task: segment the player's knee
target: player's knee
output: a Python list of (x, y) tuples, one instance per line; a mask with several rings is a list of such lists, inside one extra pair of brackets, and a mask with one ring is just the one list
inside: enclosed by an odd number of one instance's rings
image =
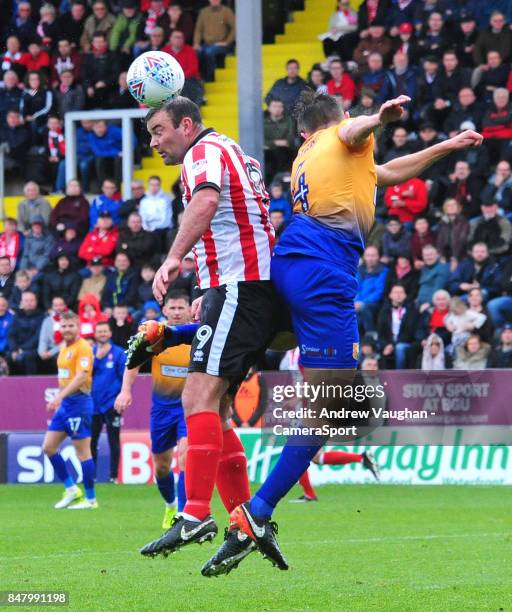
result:
[(170, 464), (165, 462), (157, 462), (159, 463), (155, 463), (155, 474), (157, 478), (164, 478), (169, 475), (170, 471)]
[(90, 449), (84, 450), (86, 449), (82, 450), (75, 449), (76, 454), (79, 461), (82, 462), (86, 461), (92, 458), (92, 455)]
[(48, 457), (50, 457), (57, 453), (57, 448), (52, 444), (45, 441), (44, 441), (42, 446), (42, 450), (44, 454)]

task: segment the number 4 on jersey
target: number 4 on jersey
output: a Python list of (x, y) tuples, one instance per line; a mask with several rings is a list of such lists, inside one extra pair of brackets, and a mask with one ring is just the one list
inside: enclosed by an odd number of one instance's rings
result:
[(300, 202), (303, 212), (307, 212), (309, 208), (309, 204), (308, 199), (309, 188), (306, 182), (304, 171), (298, 178), (297, 185), (294, 191), (293, 198), (294, 205)]

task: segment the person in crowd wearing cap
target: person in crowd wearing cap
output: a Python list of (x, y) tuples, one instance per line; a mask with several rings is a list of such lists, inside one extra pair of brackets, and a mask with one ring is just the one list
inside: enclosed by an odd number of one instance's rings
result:
[(398, 254), (394, 262), (390, 267), (390, 271), (387, 277), (383, 295), (389, 294), (391, 287), (397, 283), (403, 285), (408, 296), (414, 297), (417, 293), (419, 285), (419, 270), (415, 269), (413, 265), (413, 260), (410, 253), (407, 251), (403, 251)]
[(32, 217), (31, 228), (25, 239), (23, 254), (20, 263), (20, 269), (32, 270), (36, 273), (43, 270), (48, 264), (50, 260), (50, 254), (54, 241), (52, 235), (45, 229), (43, 216), (36, 215)]
[(482, 134), (484, 137), (484, 146), (488, 149), (491, 161), (491, 163), (495, 163), (501, 158), (505, 158), (510, 139), (512, 138), (512, 109), (510, 103), (510, 94), (508, 90), (504, 88), (499, 88), (493, 91), (493, 105), (489, 108), (484, 116), (482, 123)]
[(508, 216), (512, 213), (512, 170), (510, 162), (506, 160), (501, 160), (496, 167), (495, 173), (490, 176), (486, 185), (482, 191), (481, 198), (483, 202), (496, 202), (501, 210)]
[(83, 238), (87, 233), (89, 225), (89, 202), (82, 192), (80, 181), (77, 179), (72, 179), (67, 183), (66, 190), (66, 195), (57, 202), (56, 206), (52, 209), (49, 220), (49, 226), (53, 233), (57, 235), (64, 231), (69, 223), (72, 223), (79, 238)]
[(393, 68), (386, 73), (386, 77), (379, 95), (379, 104), (383, 103), (387, 100), (403, 95), (408, 96), (411, 101), (405, 105), (405, 111), (401, 120), (401, 124), (411, 124), (411, 122), (417, 102), (417, 73), (416, 69), (410, 66), (408, 56), (398, 51), (393, 57)]
[(501, 258), (509, 253), (512, 236), (512, 226), (509, 220), (498, 213), (498, 205), (494, 200), (482, 202), (481, 208), (482, 218), (470, 226), (469, 245), (482, 242), (488, 245), (489, 254), (497, 258)]
[(119, 225), (120, 217), (119, 212), (122, 202), (117, 195), (117, 184), (113, 179), (107, 178), (102, 183), (102, 193), (93, 199), (89, 209), (89, 230), (92, 230), (96, 225), (97, 220), (101, 212), (109, 212), (115, 226)]
[(113, 226), (111, 213), (106, 210), (102, 210), (99, 215), (96, 223), (96, 227), (90, 232), (86, 236), (80, 247), (78, 254), (81, 259), (88, 263), (94, 258), (100, 256), (102, 257), (102, 265), (109, 266), (113, 264), (113, 256), (118, 238), (119, 234), (118, 228)]
[(337, 9), (329, 18), (328, 31), (318, 37), (323, 43), (324, 56), (328, 57), (334, 55), (338, 56), (344, 61), (352, 60), (352, 50), (357, 43), (359, 38), (357, 33), (358, 25), (358, 14), (350, 7), (350, 0), (338, 0)]
[(277, 98), (273, 98), (268, 104), (268, 109), (264, 114), (264, 147), (266, 179), (269, 183), (275, 175), (279, 172), (287, 171), (290, 167), (295, 148), (295, 125), (292, 116), (286, 112), (283, 101)]
[(452, 296), (455, 295), (460, 296), (465, 294), (473, 288), (480, 288), (484, 293), (486, 299), (497, 297), (500, 293), (501, 287), (502, 272), (499, 265), (494, 258), (490, 256), (487, 243), (479, 242), (472, 245), (470, 255), (464, 258), (450, 276), (447, 288)]
[[(451, 134), (460, 130), (469, 129), (479, 130), (484, 112), (484, 106), (482, 102), (478, 100), (474, 92), (471, 87), (467, 86), (460, 89), (457, 94), (457, 99), (451, 107), (450, 112), (444, 123), (443, 130), (446, 134)], [(466, 122), (470, 122), (473, 127), (469, 128)]]
[(92, 259), (87, 269), (80, 272), (82, 276), (86, 275), (81, 284), (80, 290), (77, 298), (80, 300), (87, 294), (92, 294), (96, 296), (98, 300), (101, 300), (101, 296), (106, 282), (106, 277), (102, 263), (102, 256), (97, 256)]
[(397, 36), (398, 34), (400, 24), (405, 23), (410, 23), (414, 22), (414, 16), (421, 2), (418, 0), (400, 0), (399, 2), (391, 1), (387, 14), (385, 16), (386, 24), (389, 29), (389, 33), (393, 37)]
[(367, 69), (360, 74), (357, 74), (359, 87), (361, 91), (364, 89), (371, 89), (377, 97), (383, 85), (386, 75), (386, 71), (383, 65), (383, 58), (381, 54), (377, 52), (372, 52), (368, 58)]
[(76, 225), (72, 220), (64, 222), (64, 230), (60, 232), (59, 237), (54, 243), (50, 253), (50, 260), (54, 261), (62, 254), (67, 254), (71, 261), (76, 262), (78, 261), (78, 253), (82, 240), (77, 234)]
[(142, 16), (138, 11), (138, 3), (134, 0), (122, 0), (121, 6), (122, 10), (117, 17), (110, 34), (109, 45), (110, 51), (120, 53), (121, 55), (121, 66), (124, 70), (131, 62), (132, 58), (132, 48), (137, 38), (137, 31), (142, 20)]
[(38, 354), (46, 374), (55, 374), (57, 371), (57, 357), (63, 340), (60, 328), (61, 315), (68, 310), (67, 306), (64, 300), (61, 296), (55, 296), (52, 301), (51, 309), (43, 321), (39, 335), (38, 342)]
[(178, 61), (184, 71), (185, 79), (185, 83), (181, 95), (187, 97), (193, 101), (200, 107), (203, 103), (204, 88), (202, 84), (197, 55), (193, 47), (185, 43), (185, 36), (183, 32), (176, 29), (172, 32), (169, 40), (169, 44), (162, 49), (164, 51), (168, 53)]
[[(512, 322), (507, 322), (501, 327), (500, 342), (499, 346), (492, 349), (487, 361), (486, 368), (512, 368)], [(512, 318), (512, 307), (509, 314)]]
[(383, 299), (386, 281), (389, 271), (388, 267), (381, 263), (379, 249), (374, 246), (367, 246), (364, 252), (361, 263), (358, 269), (358, 290), (355, 300), (355, 307), (358, 321), (358, 325), (361, 331), (361, 336), (365, 333), (375, 331), (375, 320)]
[(69, 42), (73, 50), (80, 50), (80, 42), (87, 17), (86, 0), (74, 0), (71, 4), (71, 8), (69, 12), (63, 12), (58, 18), (58, 27), (61, 33), (61, 37), (64, 36)]
[(461, 206), (463, 214), (468, 220), (480, 215), (480, 195), (483, 187), (481, 178), (472, 173), (468, 161), (460, 160), (455, 163), (453, 171), (448, 176), (448, 181), (444, 181), (446, 187), (444, 194), (444, 198), (454, 198)]
[(386, 228), (383, 236), (382, 245), (382, 251), (381, 262), (385, 264), (389, 264), (393, 262), (398, 255), (409, 250), (409, 245), (411, 237), (410, 234), (404, 226), (397, 215), (390, 214), (386, 220)]
[(469, 234), (469, 222), (462, 214), (462, 208), (455, 198), (449, 198), (444, 201), (442, 208), (442, 216), (438, 226), (438, 231), (436, 245), (441, 255), (445, 261), (449, 263), (451, 272), (456, 268), (460, 260), (465, 257), (467, 249), (467, 238)]
[(402, 223), (412, 226), (412, 222), (416, 215), (422, 212), (427, 208), (428, 202), (428, 193), (426, 183), (421, 179), (417, 178), (413, 178), (404, 183), (387, 188), (384, 195), (384, 201), (388, 210), (388, 215), (397, 215)]
[(116, 246), (116, 253), (126, 253), (133, 262), (151, 261), (155, 256), (155, 242), (153, 234), (143, 229), (141, 215), (137, 212), (133, 212), (128, 216), (127, 227), (121, 228), (118, 240)]
[(472, 88), (475, 90), (480, 99), (484, 101), (486, 105), (491, 104), (493, 99), (493, 92), (498, 88), (508, 88), (510, 70), (509, 65), (504, 63), (499, 52), (495, 50), (492, 50), (487, 52), (487, 62), (485, 67), (477, 67), (473, 72), (471, 83)]
[(53, 298), (60, 295), (64, 300), (67, 306), (73, 310), (76, 306), (78, 293), (81, 283), (81, 276), (72, 268), (70, 259), (67, 255), (61, 254), (58, 258), (55, 267), (44, 273), (42, 281), (42, 304), (46, 311), (51, 308)]
[(505, 15), (499, 11), (493, 11), (490, 17), (489, 23), (490, 27), (481, 31), (477, 39), (473, 52), (473, 60), (475, 64), (482, 67), (486, 66), (487, 54), (490, 50), (494, 50), (498, 51), (505, 62), (509, 62), (512, 56), (512, 33), (506, 23)]
[(51, 210), (50, 202), (41, 196), (39, 185), (32, 181), (28, 181), (24, 187), (24, 199), (19, 202), (17, 209), (18, 230), (27, 234), (30, 230), (31, 221), (35, 217), (42, 217), (44, 226), (48, 226)]
[(113, 269), (108, 271), (106, 275), (107, 279), (102, 295), (101, 305), (103, 309), (108, 308), (112, 308), (118, 304), (124, 304), (131, 308), (136, 308), (138, 276), (136, 269), (132, 268), (132, 263), (130, 258), (125, 252), (118, 252), (115, 257)]
[(344, 110), (348, 110), (352, 105), (356, 92), (356, 86), (350, 74), (344, 70), (343, 64), (341, 60), (337, 58), (333, 58), (330, 62), (329, 66), (330, 78), (327, 82), (327, 94), (340, 98)]
[(454, 23), (455, 31), (453, 34), (453, 40), (455, 44), (455, 48), (460, 61), (461, 66), (472, 68), (474, 67), (473, 56), (474, 47), (478, 38), (479, 33), (476, 26), (476, 22), (472, 13), (465, 10), (462, 10), (459, 19)]
[(368, 69), (368, 59), (371, 53), (377, 52), (381, 54), (386, 65), (390, 58), (392, 50), (392, 41), (386, 34), (385, 25), (383, 21), (375, 19), (368, 27), (368, 35), (362, 38), (353, 52), (353, 59), (357, 64), (359, 73), (362, 74)]
[(413, 24), (408, 22), (400, 23), (398, 30), (399, 34), (398, 38), (394, 40), (394, 52), (400, 52), (406, 55), (409, 59), (409, 63), (412, 65), (417, 65), (419, 61), (421, 52), (416, 36), (415, 36)]
[(140, 203), (139, 212), (142, 219), (142, 225), (145, 230), (153, 233), (155, 240), (155, 251), (159, 253), (164, 252), (167, 235), (169, 228), (172, 228), (172, 206), (170, 198), (163, 190), (161, 184), (161, 180), (159, 176), (150, 176), (148, 183), (148, 189)]

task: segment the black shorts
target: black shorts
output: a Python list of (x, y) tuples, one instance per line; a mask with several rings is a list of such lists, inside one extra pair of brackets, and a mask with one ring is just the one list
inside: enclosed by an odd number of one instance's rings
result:
[(275, 335), (280, 301), (270, 280), (234, 283), (206, 290), (201, 304), (201, 326), (197, 331), (192, 344), (189, 372), (202, 372), (228, 380), (232, 386), (242, 382), (250, 368), (264, 353)]
[(102, 413), (97, 413), (93, 414), (93, 421), (96, 420), (97, 422), (115, 428), (120, 428), (122, 423), (122, 417), (113, 407), (107, 411)]

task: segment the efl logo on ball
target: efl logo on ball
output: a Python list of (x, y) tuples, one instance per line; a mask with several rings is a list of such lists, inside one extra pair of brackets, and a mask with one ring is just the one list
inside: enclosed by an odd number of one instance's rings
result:
[(179, 95), (183, 88), (185, 79), (183, 70), (178, 62), (170, 54), (160, 51), (149, 51), (142, 54), (132, 62), (127, 74), (127, 82), (130, 93), (138, 102), (146, 106), (159, 108), (166, 101)]

